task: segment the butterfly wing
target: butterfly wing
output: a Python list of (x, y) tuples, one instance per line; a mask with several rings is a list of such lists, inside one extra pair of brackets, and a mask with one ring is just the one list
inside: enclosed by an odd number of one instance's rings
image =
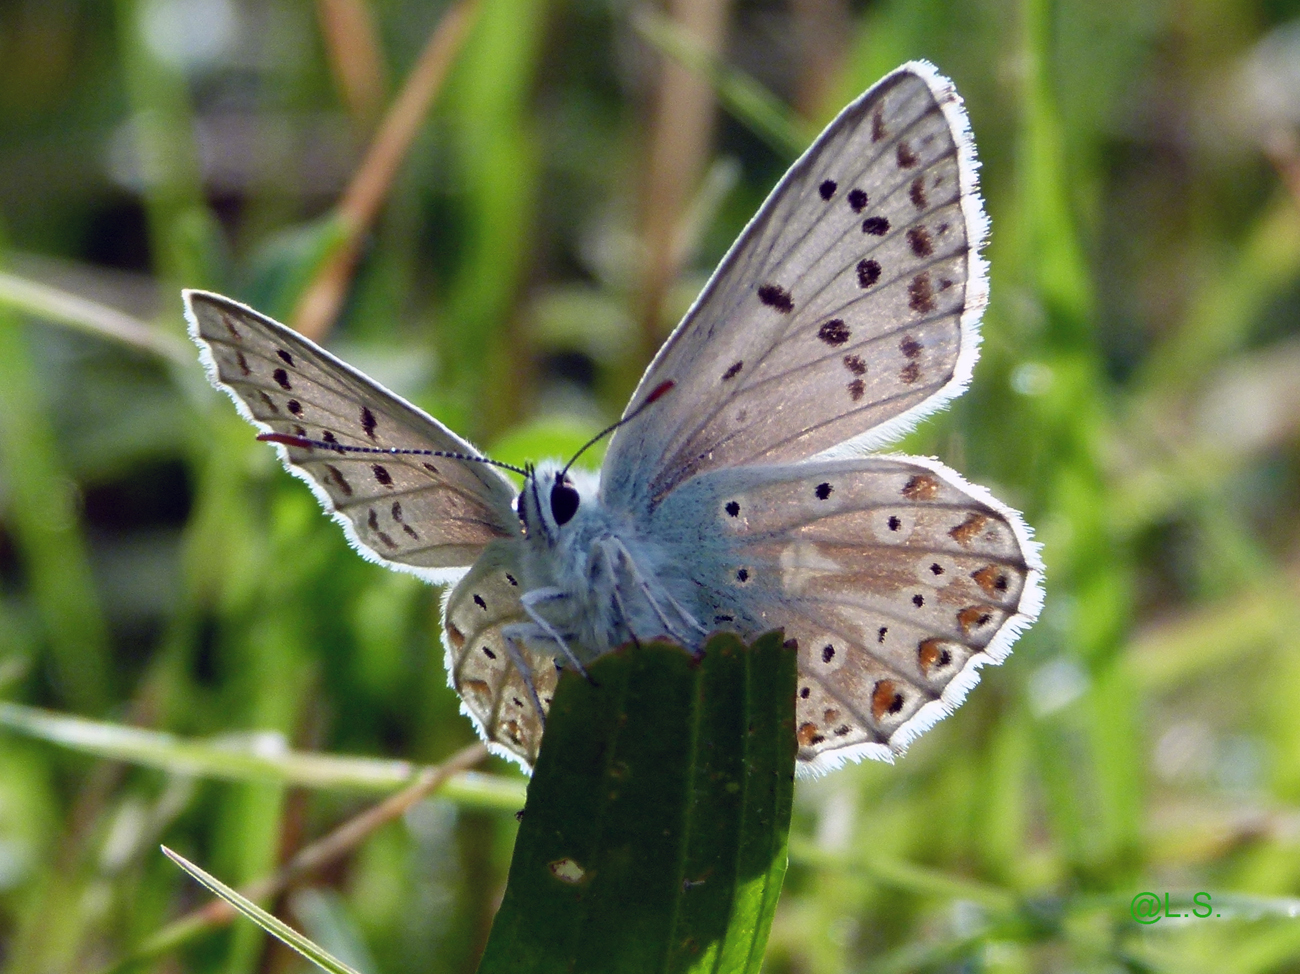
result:
[(844, 110), (789, 171), (730, 250), (691, 310), (656, 356), (628, 406), (627, 416), (670, 379), (675, 385), (644, 418), (617, 431), (606, 458), (601, 496), (612, 506), (641, 511), (699, 472), (723, 467), (796, 461), (844, 443), (854, 453), (894, 438), (967, 385), (977, 355), (977, 325), (988, 296), (984, 264), (978, 252), (988, 226), (976, 188), (976, 162), (966, 114), (952, 84), (924, 62), (912, 62), (890, 74)]
[(800, 770), (815, 773), (867, 756), (888, 759), (962, 702), (984, 664), (1002, 662), (1019, 632), (1036, 618), (1043, 600), (1038, 550), (1020, 516), (936, 461), (915, 458), (869, 457), (713, 471), (674, 491), (652, 515), (653, 528), (694, 553), (695, 580), (713, 612), (712, 625), (756, 632), (781, 627), (800, 644), (797, 719)]
[(444, 606), (446, 662), (450, 683), (462, 699), (461, 710), (471, 718), (482, 736), (496, 752), (530, 767), (535, 763), (544, 728), (521, 674), (521, 666), (529, 671), (543, 707), (548, 707), (559, 675), (552, 656), (533, 651), (526, 642), (515, 641), (518, 662), (514, 661), (503, 630), (510, 625), (528, 622), (519, 600), (517, 540), (493, 541), (462, 580), (450, 591)]
[[(292, 330), (232, 300), (207, 292), (185, 291), (184, 300), (191, 331), (213, 384), (230, 394), (241, 414), (261, 430), (356, 447), (430, 450), (476, 455), (475, 449), (425, 413), (391, 393)], [(492, 539), (518, 536), (519, 525), (512, 508), (513, 487), (496, 469), (481, 463), (432, 456), (379, 456), (276, 444), (285, 467), (310, 485), (325, 508), (341, 523), (354, 546), (369, 559), (440, 583), (456, 579)]]

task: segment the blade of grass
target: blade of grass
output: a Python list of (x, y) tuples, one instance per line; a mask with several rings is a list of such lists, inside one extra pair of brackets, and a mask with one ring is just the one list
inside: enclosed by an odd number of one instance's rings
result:
[[(303, 848), (275, 874), (247, 884), (240, 892), (248, 899), (264, 899), (278, 896), (303, 878), (348, 854), (382, 826), (398, 818), (419, 802), (439, 791), (447, 799), (449, 787), (468, 773), (467, 769), (483, 761), (488, 753), (481, 743), (463, 749), (440, 765), (423, 769), (411, 785), (344, 823), (325, 836)], [(229, 922), (235, 915), (235, 906), (219, 902), (206, 905), (156, 931), (127, 956), (105, 970), (102, 974), (119, 974), (151, 961), (192, 941), (206, 932)]]
[(88, 334), (158, 356), (188, 367), (195, 360), (191, 347), (178, 337), (155, 328), (135, 317), (108, 306), (50, 286), (0, 271), (0, 305), (54, 323), (64, 325)]
[(253, 922), (307, 959), (331, 974), (360, 974), (352, 968), (332, 956), (305, 937), (208, 873), (163, 845), (162, 852), (197, 881)]
[(446, 11), (424, 48), (397, 97), (385, 117), (365, 157), (336, 208), (338, 217), (345, 226), (345, 237), (332, 257), (327, 259), (299, 299), (290, 321), (306, 337), (319, 341), (331, 326), (344, 299), (363, 237), (373, 223), (399, 169), (426, 118), (429, 109), (468, 34), (478, 10), (479, 0), (462, 0)]
[(77, 516), (73, 485), (63, 473), (57, 439), (44, 412), (44, 398), (36, 381), (23, 325), (11, 311), (0, 308), (0, 457), (8, 487), (6, 516), (29, 580), (32, 601), (41, 624), (44, 649), (60, 696), (75, 708), (94, 713), (103, 709), (111, 681), (109, 635), (90, 568), (89, 555)]
[(633, 26), (645, 39), (663, 53), (702, 78), (713, 88), (718, 99), (727, 110), (762, 139), (783, 158), (793, 160), (807, 147), (809, 140), (799, 121), (785, 104), (751, 76), (726, 64), (691, 35), (665, 16), (648, 8), (639, 8), (632, 20)]
[[(10, 702), (0, 702), (0, 725), (16, 732), (96, 756), (153, 768), (173, 774), (200, 776), (243, 782), (260, 782), (302, 787), (370, 792), (391, 790), (418, 779), (428, 771), (405, 761), (345, 757), (289, 751), (278, 735), (246, 736), (203, 742), (182, 739), (168, 733), (69, 716)], [(523, 783), (484, 775), (458, 775), (445, 791), (449, 799), (481, 808), (513, 812), (525, 801)]]

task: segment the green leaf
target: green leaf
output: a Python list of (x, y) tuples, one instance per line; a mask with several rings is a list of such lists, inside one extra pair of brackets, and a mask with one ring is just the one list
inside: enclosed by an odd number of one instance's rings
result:
[(332, 974), (359, 974), (355, 969), (336, 959), (326, 951), (202, 869), (163, 845), (162, 852), (209, 890), (231, 905), (237, 911), (313, 963)]
[(591, 682), (566, 671), (555, 694), (516, 845), (505, 896), (486, 949), (479, 974), (547, 972), (758, 972), (785, 869), (795, 760), (794, 711), (795, 655), (775, 632), (747, 647), (734, 635), (715, 636), (699, 660), (679, 647), (656, 643), (626, 648), (597, 659), (589, 668)]

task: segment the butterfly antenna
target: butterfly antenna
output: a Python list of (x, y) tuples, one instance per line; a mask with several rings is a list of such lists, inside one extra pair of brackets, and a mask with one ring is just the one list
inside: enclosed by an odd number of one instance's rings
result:
[(566, 475), (568, 470), (585, 451), (622, 426), (634, 419), (648, 407), (672, 389), (675, 385), (674, 380), (666, 380), (658, 385), (637, 408), (627, 415), (604, 429), (594, 436), (577, 451), (562, 471), (560, 477)]
[(256, 440), (302, 449), (321, 449), (339, 453), (359, 453), (373, 455), (400, 456), (426, 456), (446, 458), (489, 465), (514, 472), (526, 477), (530, 476), (529, 470), (485, 457), (446, 451), (399, 448), (384, 448), (344, 445), (336, 442), (320, 441), (294, 435), (272, 432), (259, 434)]

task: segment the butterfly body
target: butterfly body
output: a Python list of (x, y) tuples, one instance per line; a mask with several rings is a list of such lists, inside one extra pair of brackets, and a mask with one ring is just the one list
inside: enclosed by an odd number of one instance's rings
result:
[(443, 604), (446, 665), (465, 712), (494, 749), (529, 766), (536, 757), (559, 668), (582, 666), (623, 643), (665, 638), (697, 651), (719, 629), (750, 639), (776, 628), (798, 644), (800, 683), (796, 702), (799, 772), (814, 774), (863, 757), (890, 759), (963, 700), (983, 665), (1000, 662), (1042, 606), (1041, 562), (1021, 516), (934, 459), (868, 454), (962, 391), (972, 375), (988, 282), (979, 250), (986, 232), (967, 120), (953, 85), (922, 61), (891, 73), (842, 112), (775, 188), (647, 370), (609, 446), (599, 479), (550, 462), (528, 470), (521, 492), (452, 431), (284, 326), (217, 294), (185, 292), (191, 330), (215, 384), (274, 442), (288, 470), (308, 482), (363, 556), (449, 587)]

